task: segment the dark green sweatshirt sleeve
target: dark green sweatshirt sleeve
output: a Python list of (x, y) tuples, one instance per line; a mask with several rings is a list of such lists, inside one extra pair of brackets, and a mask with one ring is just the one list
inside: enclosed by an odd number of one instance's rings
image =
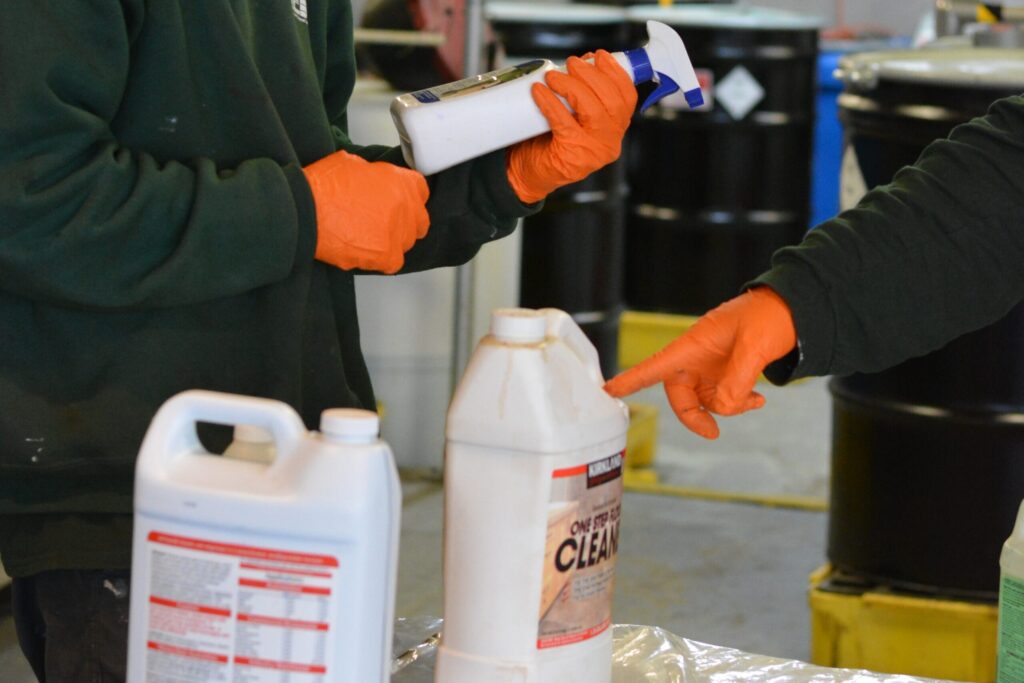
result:
[(539, 211), (543, 202), (525, 206), (516, 196), (507, 179), (505, 162), (506, 150), (502, 149), (464, 163), (428, 178), (431, 190), (428, 208), (431, 219), (431, 228), (426, 237), (418, 242), (407, 254), (403, 272), (410, 272), (434, 267), (459, 265), (472, 259), (483, 244), (506, 236), (514, 230), (519, 218)]
[(107, 309), (175, 306), (234, 295), (287, 277), (298, 259), (311, 260), (315, 237), (312, 200), (300, 168), (266, 159), (246, 161), (231, 169), (219, 168), (209, 159), (161, 163), (143, 151), (122, 146), (110, 128), (125, 89), (131, 54), (131, 31), (147, 4), (138, 0), (9, 0), (0, 23), (0, 191), (0, 290), (58, 305)]
[(803, 376), (877, 371), (934, 350), (961, 335), (997, 321), (1024, 297), (1024, 97), (1013, 97), (994, 103), (987, 115), (956, 128), (948, 138), (929, 145), (915, 164), (900, 171), (890, 185), (871, 190), (856, 207), (817, 227), (798, 245), (775, 253), (771, 269), (752, 283), (770, 286), (792, 307), (801, 351), (769, 368), (768, 376), (776, 382)]
[[(431, 222), (427, 236), (417, 242), (406, 255), (402, 274), (439, 267), (459, 265), (472, 259), (483, 244), (506, 236), (514, 230), (520, 217), (535, 213), (543, 207), (543, 201), (528, 206), (520, 200), (508, 182), (505, 163), (506, 150), (502, 149), (469, 161), (427, 178), (430, 194), (427, 206)], [(399, 147), (361, 146), (345, 144), (343, 148), (371, 160), (405, 166)]]

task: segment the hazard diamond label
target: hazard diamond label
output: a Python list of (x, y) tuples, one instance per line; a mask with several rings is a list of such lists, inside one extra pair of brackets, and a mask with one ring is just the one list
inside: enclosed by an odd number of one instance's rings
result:
[(735, 120), (740, 120), (746, 117), (765, 97), (765, 90), (752, 74), (741, 65), (736, 67), (719, 82), (716, 89), (716, 100)]

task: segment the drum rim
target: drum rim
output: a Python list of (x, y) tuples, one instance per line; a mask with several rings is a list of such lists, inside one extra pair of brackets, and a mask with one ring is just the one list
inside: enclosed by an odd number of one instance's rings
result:
[(551, 24), (570, 25), (589, 25), (616, 24), (624, 22), (626, 18), (625, 8), (610, 5), (588, 4), (570, 4), (535, 2), (519, 2), (507, 0), (495, 2), (485, 2), (484, 9), (486, 17), (493, 23), (530, 24), (540, 21)]
[(951, 86), (976, 89), (997, 88), (1018, 88), (1024, 92), (1024, 49), (968, 48), (945, 50), (914, 49), (858, 53), (844, 56), (840, 61), (837, 73), (847, 86), (872, 88), (880, 81), (928, 85)]
[(627, 17), (634, 22), (643, 22), (649, 20), (656, 20), (677, 27), (746, 29), (751, 30), (817, 30), (824, 27), (825, 21), (820, 17), (807, 16), (777, 9), (723, 4), (688, 4), (666, 7), (660, 6), (635, 6), (626, 9)]

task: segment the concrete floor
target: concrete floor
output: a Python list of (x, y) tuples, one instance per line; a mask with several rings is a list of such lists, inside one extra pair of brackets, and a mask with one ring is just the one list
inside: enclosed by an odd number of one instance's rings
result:
[[(790, 659), (806, 659), (809, 655), (809, 615), (806, 599), (807, 574), (823, 563), (827, 514), (692, 499), (630, 493), (625, 496), (613, 618), (618, 623), (658, 625), (687, 638)], [(659, 441), (656, 466), (662, 481), (675, 485), (766, 496), (785, 494), (824, 499), (827, 494), (830, 406), (824, 380), (815, 380), (784, 389), (764, 387), (769, 404), (757, 413), (722, 422), (723, 437), (712, 443), (688, 435), (675, 421), (659, 390), (649, 389), (633, 398), (659, 406)], [(426, 482), (406, 483), (397, 609), (399, 616), (441, 615), (442, 492), (437, 484)], [(10, 616), (0, 611), (0, 679), (6, 683), (31, 683), (34, 679), (18, 652)]]
[[(625, 495), (613, 614), (616, 623), (658, 625), (687, 638), (780, 657), (806, 660), (809, 655), (809, 615), (806, 603), (807, 575), (823, 562), (822, 548), (826, 523), (824, 514), (767, 509), (744, 505), (686, 500), (641, 494)], [(438, 490), (405, 509), (397, 612), (402, 615), (440, 615), (442, 603), (440, 529), (442, 498)]]

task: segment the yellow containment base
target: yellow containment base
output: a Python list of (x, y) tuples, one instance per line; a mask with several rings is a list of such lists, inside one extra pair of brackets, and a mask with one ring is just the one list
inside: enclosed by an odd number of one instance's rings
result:
[(657, 422), (658, 410), (656, 406), (640, 403), (627, 403), (630, 414), (630, 421), (627, 436), (626, 466), (633, 469), (648, 468), (652, 466), (655, 458), (657, 442)]
[(953, 680), (995, 682), (997, 647), (997, 605), (913, 596), (890, 592), (881, 588), (857, 592), (838, 592), (828, 581), (835, 575), (829, 564), (811, 574), (809, 596), (811, 615), (812, 663), (829, 667), (862, 668), (880, 672)]
[(634, 366), (659, 350), (689, 329), (696, 321), (698, 317), (690, 316), (633, 311), (624, 311), (620, 319), (619, 346), (619, 366), (624, 369)]

